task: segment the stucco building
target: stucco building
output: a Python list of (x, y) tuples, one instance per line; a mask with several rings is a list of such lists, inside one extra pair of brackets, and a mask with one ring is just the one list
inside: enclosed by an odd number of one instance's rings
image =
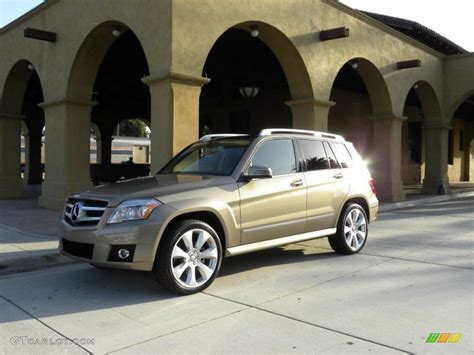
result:
[[(42, 183), (41, 206), (59, 209), (68, 194), (91, 186), (89, 145), (91, 128), (96, 132), (99, 163), (109, 164), (113, 130), (122, 119), (141, 118), (151, 126), (151, 171), (155, 172), (168, 158), (199, 137), (203, 130), (217, 132), (255, 132), (264, 127), (292, 127), (341, 133), (354, 142), (370, 164), (381, 200), (399, 201), (404, 199), (403, 184), (422, 183), (425, 193), (449, 193), (449, 181), (474, 181), (474, 55), (418, 24), (395, 18), (359, 12), (332, 0), (49, 0), (0, 30), (0, 198), (21, 198), (24, 183)], [(27, 144), (25, 175), (20, 174), (20, 137), (23, 131)], [(41, 133), (45, 125), (45, 173), (42, 181), (41, 152)]]

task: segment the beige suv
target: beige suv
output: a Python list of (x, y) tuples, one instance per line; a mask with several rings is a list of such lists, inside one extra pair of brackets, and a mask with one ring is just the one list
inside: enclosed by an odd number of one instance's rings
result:
[(184, 149), (154, 176), (136, 179), (98, 187), (80, 194), (73, 195), (67, 200), (60, 225), (60, 249), (64, 254), (100, 267), (152, 271), (164, 287), (179, 294), (197, 293), (209, 286), (217, 276), (223, 256), (230, 256), (327, 236), (330, 244), (337, 253), (352, 254), (360, 252), (367, 241), (369, 222), (377, 217), (378, 204), (372, 179), (363, 162), (351, 143), (345, 141), (342, 137), (325, 133), (287, 129), (266, 129), (256, 136), (238, 135), (210, 135)]

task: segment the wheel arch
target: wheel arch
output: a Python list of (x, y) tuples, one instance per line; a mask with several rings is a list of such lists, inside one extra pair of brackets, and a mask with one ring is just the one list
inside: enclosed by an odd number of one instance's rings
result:
[(369, 204), (367, 200), (364, 196), (352, 196), (346, 200), (342, 206), (339, 212), (338, 221), (338, 223), (340, 219), (343, 211), (345, 207), (346, 206), (351, 203), (355, 203), (359, 205), (363, 208), (365, 212), (367, 217), (367, 221), (370, 221), (370, 209)]
[(193, 219), (202, 221), (210, 225), (215, 230), (218, 235), (222, 245), (223, 255), (225, 255), (226, 248), (229, 243), (229, 231), (225, 229), (225, 224), (222, 220), (222, 217), (216, 211), (209, 209), (198, 209), (200, 210), (183, 211), (180, 213), (170, 216), (166, 222), (163, 225), (158, 236), (156, 244), (154, 248), (154, 255), (156, 256), (159, 249), (168, 231), (176, 225), (180, 221)]

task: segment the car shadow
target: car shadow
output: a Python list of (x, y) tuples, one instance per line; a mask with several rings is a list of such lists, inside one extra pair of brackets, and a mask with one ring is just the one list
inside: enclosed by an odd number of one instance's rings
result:
[[(308, 247), (302, 246), (297, 249), (287, 249), (284, 247), (279, 247), (246, 254), (229, 257), (223, 260), (220, 272), (220, 276), (227, 276), (261, 268), (275, 266), (279, 266), (287, 264), (292, 264), (313, 261), (323, 261), (329, 259), (334, 259), (342, 256), (331, 251), (328, 251), (324, 249), (312, 249), (313, 253), (308, 253)], [(300, 247), (293, 243), (292, 247)]]
[[(162, 288), (156, 281), (152, 272), (128, 271), (96, 268), (86, 264), (76, 264), (68, 266), (32, 273), (7, 277), (0, 280), (0, 309), (9, 304), (22, 308), (23, 312), (0, 312), (0, 323), (13, 322), (30, 318), (30, 314), (38, 318), (75, 314), (83, 314), (87, 312), (137, 305), (143, 306), (148, 303), (153, 303), (153, 309), (158, 311), (178, 306), (182, 307), (191, 306), (197, 302), (203, 302), (204, 295), (200, 294), (184, 297), (173, 294)], [(293, 245), (292, 249), (276, 248), (244, 255), (236, 256), (224, 259), (221, 270), (220, 276), (225, 276), (242, 273), (259, 268), (313, 261), (321, 261), (341, 257), (334, 253), (323, 250), (313, 253), (313, 249), (304, 248)]]

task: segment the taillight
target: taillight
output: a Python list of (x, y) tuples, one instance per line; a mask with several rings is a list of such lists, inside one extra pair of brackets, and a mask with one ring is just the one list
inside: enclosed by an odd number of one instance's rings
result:
[(370, 176), (369, 179), (369, 181), (368, 181), (373, 193), (376, 194), (376, 190), (374, 180), (372, 176)]

